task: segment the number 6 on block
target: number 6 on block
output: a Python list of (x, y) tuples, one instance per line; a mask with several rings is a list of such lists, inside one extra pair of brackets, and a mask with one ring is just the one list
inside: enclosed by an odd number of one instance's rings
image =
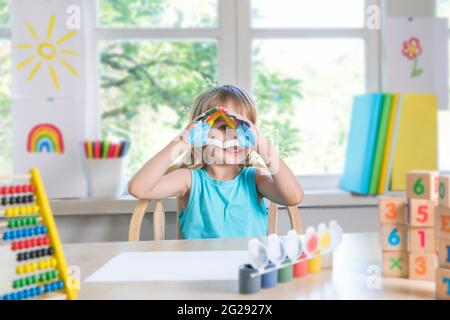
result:
[(407, 246), (406, 239), (406, 226), (399, 224), (394, 224), (390, 225), (382, 225), (381, 227), (382, 247), (383, 251), (406, 251)]
[(439, 177), (437, 171), (411, 171), (407, 173), (407, 197), (410, 199), (420, 199), (437, 200), (439, 192)]

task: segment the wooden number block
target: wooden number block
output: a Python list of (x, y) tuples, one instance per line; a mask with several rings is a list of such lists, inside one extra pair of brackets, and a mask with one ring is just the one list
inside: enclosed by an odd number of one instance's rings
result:
[(434, 227), (435, 223), (435, 209), (437, 205), (437, 200), (415, 199), (410, 199), (409, 204), (409, 214), (408, 218), (410, 226), (423, 227)]
[(407, 197), (410, 199), (421, 199), (436, 200), (438, 199), (439, 183), (439, 177), (437, 171), (410, 171), (407, 175)]
[(431, 254), (425, 253), (427, 254), (417, 253), (409, 253), (409, 278), (419, 280), (427, 280), (434, 281), (435, 279), (437, 262), (436, 261), (436, 254)]
[(406, 224), (405, 213), (405, 204), (406, 202), (404, 198), (400, 197), (383, 197), (379, 199), (379, 216), (381, 224)]
[(448, 239), (437, 238), (438, 246), (438, 255), (439, 267), (448, 268), (450, 269), (450, 240)]
[(438, 268), (436, 271), (436, 298), (439, 299), (446, 300), (450, 300), (450, 269)]
[(435, 227), (436, 233), (439, 238), (450, 239), (450, 208), (441, 206), (436, 207), (436, 220)]
[(408, 263), (409, 262), (408, 257), (408, 253), (404, 251), (402, 252), (383, 252), (383, 277), (403, 277), (407, 278), (409, 270)]
[(438, 197), (439, 205), (441, 206), (450, 207), (450, 176), (440, 176), (439, 179), (439, 192)]
[(436, 245), (434, 228), (419, 228), (411, 227), (408, 231), (408, 251), (415, 253), (436, 253)]
[(381, 226), (381, 231), (382, 247), (383, 251), (406, 251), (407, 247), (407, 232), (406, 225), (396, 224), (386, 224)]

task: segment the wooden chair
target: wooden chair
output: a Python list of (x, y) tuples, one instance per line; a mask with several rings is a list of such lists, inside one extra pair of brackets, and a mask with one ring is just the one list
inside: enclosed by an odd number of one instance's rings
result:
[[(140, 199), (137, 203), (132, 215), (129, 230), (128, 241), (140, 241), (142, 223), (150, 202), (150, 200), (144, 200)], [(153, 240), (165, 240), (165, 211), (163, 205), (162, 200), (156, 200), (153, 215)], [(303, 232), (301, 219), (298, 206), (287, 207), (287, 209), (292, 229), (296, 230), (299, 234)], [(278, 228), (278, 205), (272, 202), (269, 207), (269, 215), (268, 232), (269, 234), (276, 233)], [(177, 238), (181, 239), (178, 216), (181, 210), (181, 203), (177, 198), (176, 222), (177, 234)]]

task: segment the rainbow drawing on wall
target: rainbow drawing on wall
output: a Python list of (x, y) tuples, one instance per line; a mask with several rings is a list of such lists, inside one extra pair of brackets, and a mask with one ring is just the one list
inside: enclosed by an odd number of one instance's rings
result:
[(43, 152), (54, 153), (64, 153), (64, 146), (63, 137), (61, 132), (59, 128), (51, 124), (45, 123), (43, 124), (39, 124), (33, 127), (33, 128), (28, 135), (27, 147), (27, 151), (31, 153), (39, 153)]

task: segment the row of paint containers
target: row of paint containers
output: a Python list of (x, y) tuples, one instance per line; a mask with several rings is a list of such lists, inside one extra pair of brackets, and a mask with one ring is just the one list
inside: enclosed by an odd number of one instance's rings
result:
[(342, 229), (335, 220), (329, 222), (328, 227), (323, 223), (319, 224), (317, 231), (312, 227), (308, 227), (304, 236), (299, 235), (295, 230), (290, 230), (287, 235), (281, 237), (275, 234), (271, 234), (267, 238), (261, 239), (256, 238), (249, 240), (248, 246), (249, 258), (249, 263), (240, 266), (239, 271), (239, 292), (245, 294), (253, 294), (259, 292), (261, 288), (266, 289), (276, 287), (277, 283), (283, 283), (290, 282), (294, 277), (299, 278), (311, 273), (319, 272), (323, 268), (332, 268), (333, 253), (342, 241)]

